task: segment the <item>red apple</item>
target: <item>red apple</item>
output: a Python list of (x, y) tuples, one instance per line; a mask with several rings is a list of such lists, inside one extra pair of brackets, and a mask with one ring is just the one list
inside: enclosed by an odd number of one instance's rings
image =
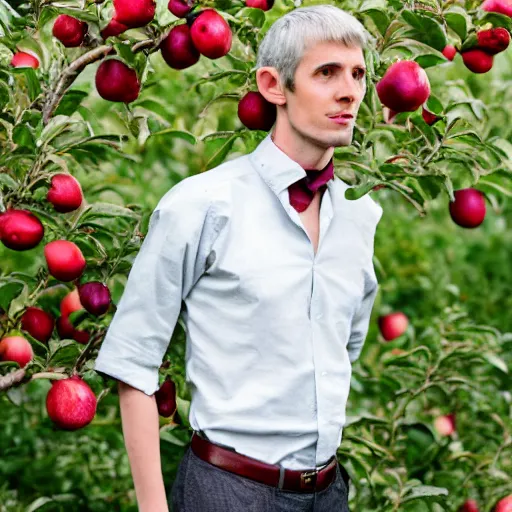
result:
[(254, 91), (250, 91), (241, 99), (238, 105), (238, 116), (242, 123), (248, 128), (252, 130), (260, 130), (269, 131), (275, 122), (276, 118), (276, 105), (269, 102), (258, 92)]
[(430, 94), (430, 86), (427, 74), (423, 68), (413, 61), (400, 61), (391, 65), (387, 70), (383, 77), (378, 83), (376, 87), (380, 101), (386, 106), (396, 112), (407, 112), (414, 111), (427, 101)]
[(162, 56), (166, 63), (171, 67), (175, 69), (184, 69), (193, 65), (198, 62), (200, 55), (199, 51), (195, 48), (190, 34), (190, 30), (187, 24), (183, 24), (174, 27), (162, 42), (160, 48)]
[(3, 338), (0, 342), (0, 360), (5, 361), (11, 361), (16, 362), (23, 368), (32, 360), (34, 355), (32, 347), (28, 340), (20, 336), (11, 336)]
[(37, 246), (44, 236), (44, 227), (38, 218), (32, 213), (26, 210), (20, 210), (10, 209), (5, 212), (0, 214), (0, 241), (7, 247), (13, 250), (21, 251), (31, 249)]
[(194, 0), (169, 0), (168, 6), (168, 10), (174, 15), (179, 18), (185, 18), (192, 10), (195, 4)]
[(451, 45), (446, 45), (442, 52), (442, 53), (448, 60), (453, 61), (457, 52), (457, 50), (455, 46)]
[(97, 400), (93, 392), (87, 383), (77, 376), (73, 376), (69, 378), (61, 380), (52, 380), (52, 386), (47, 395), (46, 402), (46, 406), (49, 418), (60, 428), (67, 430), (75, 430), (87, 426), (93, 419), (96, 412)]
[(62, 300), (60, 304), (60, 311), (62, 316), (68, 316), (72, 313), (79, 310), (84, 309), (80, 301), (78, 290), (75, 288), (65, 296)]
[(112, 36), (116, 36), (124, 32), (130, 28), (125, 25), (120, 23), (113, 18), (100, 32), (101, 36), (105, 39)]
[(401, 336), (406, 332), (408, 325), (408, 317), (404, 313), (400, 312), (396, 312), (383, 316), (379, 317), (378, 322), (379, 327), (382, 335), (386, 341), (390, 341), (395, 339)]
[(458, 512), (479, 512), (479, 509), (476, 501), (471, 499), (467, 499), (461, 506), (458, 510)]
[(462, 52), (461, 53), (462, 58), (465, 65), (469, 70), (475, 73), (485, 73), (491, 70), (493, 63), (493, 56), (480, 49), (476, 48)]
[(484, 220), (486, 213), (485, 197), (483, 193), (473, 188), (469, 188), (454, 191), (455, 201), (449, 203), (449, 210), (452, 220), (459, 226), (467, 228), (474, 228), (479, 226)]
[(57, 18), (54, 23), (52, 31), (53, 36), (59, 40), (65, 47), (79, 47), (83, 42), (88, 29), (87, 23), (81, 21), (71, 16), (65, 14), (61, 14)]
[(70, 212), (76, 210), (82, 204), (83, 196), (82, 190), (79, 182), (71, 175), (62, 173), (54, 175), (51, 180), (51, 186), (47, 194), (47, 199), (54, 207), (57, 212), (64, 213)]
[(97, 70), (95, 80), (96, 89), (101, 97), (109, 101), (129, 103), (137, 99), (140, 91), (140, 84), (135, 70), (129, 67), (124, 63), (119, 60), (113, 58), (104, 61), (100, 64)]
[(78, 290), (81, 304), (90, 313), (96, 316), (102, 315), (108, 310), (111, 300), (110, 292), (107, 286), (97, 281), (92, 281), (79, 286)]
[(455, 414), (449, 414), (448, 415), (444, 415), (437, 417), (434, 421), (434, 426), (438, 433), (443, 436), (448, 436), (454, 433), (456, 429), (455, 420)]
[(88, 344), (90, 337), (90, 333), (87, 331), (75, 329), (70, 320), (68, 316), (60, 316), (57, 320), (56, 325), (57, 331), (61, 339), (73, 339), (78, 342), (82, 344)]
[(477, 34), (478, 47), (491, 55), (497, 54), (507, 49), (510, 43), (511, 36), (507, 29), (501, 27), (479, 31)]
[(159, 389), (155, 393), (155, 397), (157, 405), (159, 415), (165, 417), (169, 417), (173, 415), (176, 410), (176, 388), (174, 382), (170, 379), (166, 379)]
[(57, 279), (65, 282), (72, 281), (80, 277), (85, 269), (86, 265), (85, 259), (80, 249), (72, 242), (64, 240), (56, 240), (45, 245), (44, 253), (50, 274)]
[(512, 4), (511, 0), (485, 0), (481, 6), (482, 9), (488, 12), (492, 12), (506, 15), (507, 16), (512, 17)]
[(44, 343), (48, 342), (53, 332), (55, 322), (53, 316), (41, 309), (36, 307), (28, 307), (21, 318), (21, 328), (29, 333), (34, 338)]
[(422, 116), (424, 120), (428, 125), (432, 125), (434, 124), (442, 118), (436, 115), (437, 114), (432, 113), (429, 111), (424, 107), (422, 107)]
[(275, 0), (246, 0), (246, 6), (249, 7), (262, 9), (263, 11), (267, 11), (271, 9), (273, 7), (274, 1)]
[(119, 23), (131, 28), (143, 27), (152, 21), (155, 14), (156, 4), (154, 0), (113, 0), (113, 2), (115, 13), (113, 18)]
[(10, 65), (15, 68), (30, 67), (36, 70), (39, 66), (39, 60), (33, 55), (23, 51), (19, 51), (14, 54), (11, 60)]
[(201, 54), (211, 59), (217, 59), (227, 54), (231, 48), (232, 38), (232, 32), (229, 25), (220, 14), (213, 9), (206, 9), (200, 13), (198, 17), (192, 22), (191, 31), (192, 40), (194, 45)]
[(508, 495), (508, 496), (503, 498), (497, 503), (495, 508), (495, 512), (512, 512), (512, 495)]

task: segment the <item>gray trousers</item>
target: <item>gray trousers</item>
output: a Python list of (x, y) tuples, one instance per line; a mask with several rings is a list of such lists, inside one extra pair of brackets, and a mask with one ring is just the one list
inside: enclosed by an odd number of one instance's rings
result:
[(171, 492), (171, 512), (349, 512), (348, 503), (348, 475), (343, 467), (338, 464), (336, 470), (336, 478), (327, 488), (320, 492), (303, 493), (283, 490), (237, 475), (217, 467), (197, 457), (189, 446), (179, 466)]

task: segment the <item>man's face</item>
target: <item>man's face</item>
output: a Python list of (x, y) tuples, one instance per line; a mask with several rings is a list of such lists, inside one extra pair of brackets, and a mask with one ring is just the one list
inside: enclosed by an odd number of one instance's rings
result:
[[(366, 90), (365, 63), (362, 49), (358, 47), (350, 47), (334, 42), (325, 42), (313, 46), (306, 51), (295, 73), (295, 88), (294, 93), (285, 88), (286, 105), (284, 111), (292, 134), (322, 148), (345, 146), (351, 144), (355, 119)], [(342, 114), (352, 114), (352, 119), (339, 119)]]

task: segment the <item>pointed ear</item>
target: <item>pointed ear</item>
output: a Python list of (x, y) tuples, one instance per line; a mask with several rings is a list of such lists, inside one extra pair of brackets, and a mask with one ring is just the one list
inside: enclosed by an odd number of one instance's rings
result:
[(278, 105), (284, 105), (286, 102), (286, 98), (283, 92), (283, 87), (281, 83), (278, 71), (273, 67), (268, 66), (259, 68), (256, 72), (256, 79), (259, 91), (268, 102)]

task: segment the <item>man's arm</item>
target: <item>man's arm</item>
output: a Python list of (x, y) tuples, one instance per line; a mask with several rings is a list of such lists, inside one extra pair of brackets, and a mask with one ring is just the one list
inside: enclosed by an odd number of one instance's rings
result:
[(182, 303), (204, 271), (207, 257), (221, 226), (212, 225), (216, 218), (213, 214), (208, 215), (211, 200), (208, 189), (195, 190), (190, 188), (188, 180), (183, 180), (164, 196), (152, 215), (148, 233), (131, 269), (124, 291), (95, 362), (95, 370), (119, 381), (119, 393), (122, 425), (139, 507), (142, 512), (167, 511), (164, 486), (161, 470), (159, 439), (159, 421), (154, 394), (159, 387), (159, 370), (180, 313)]
[(168, 508), (164, 483), (161, 468), (159, 428), (159, 420), (155, 398), (122, 382), (119, 382), (119, 397), (124, 439), (129, 459), (136, 494), (140, 512), (168, 512)]

